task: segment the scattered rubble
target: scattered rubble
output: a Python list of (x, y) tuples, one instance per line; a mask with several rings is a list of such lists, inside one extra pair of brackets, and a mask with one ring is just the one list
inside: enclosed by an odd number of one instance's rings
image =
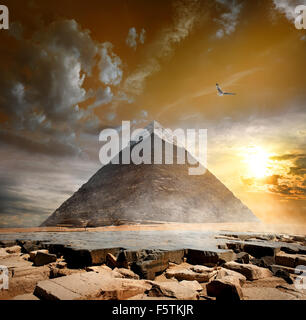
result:
[(95, 299), (99, 300), (118, 299), (137, 299), (150, 300), (155, 299), (170, 300), (174, 299), (185, 300), (224, 300), (228, 301), (245, 300), (306, 300), (306, 291), (299, 290), (293, 285), (297, 277), (296, 270), (301, 270), (306, 264), (305, 237), (267, 234), (238, 234), (232, 233), (216, 237), (217, 245), (226, 249), (197, 250), (193, 249), (165, 250), (154, 249), (142, 250), (126, 250), (122, 248), (98, 249), (85, 249), (30, 240), (0, 241), (0, 265), (6, 266), (9, 271), (9, 290), (0, 290), (0, 299), (29, 300), (74, 300)]
[(249, 264), (242, 264), (235, 262), (229, 262), (224, 264), (224, 268), (226, 268), (237, 272), (240, 273), (245, 276), (248, 280), (255, 280), (264, 278), (272, 276), (272, 272), (268, 269), (266, 268), (262, 268), (255, 265)]

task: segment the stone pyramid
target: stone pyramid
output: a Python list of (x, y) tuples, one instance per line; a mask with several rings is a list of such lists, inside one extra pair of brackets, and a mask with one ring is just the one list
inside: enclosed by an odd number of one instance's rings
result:
[[(93, 175), (86, 184), (85, 184), (59, 207), (41, 226), (49, 226), (63, 225), (78, 226), (88, 226), (92, 227), (125, 224), (159, 222), (209, 223), (226, 222), (246, 222), (258, 221), (254, 214), (223, 184), (211, 173), (207, 169), (204, 175), (188, 175), (189, 164), (177, 164), (174, 158), (174, 164), (170, 165), (163, 162), (160, 164), (114, 164), (110, 163), (104, 166)], [(167, 144), (173, 143), (173, 157), (176, 158), (178, 148), (183, 148), (186, 155), (187, 151), (168, 135), (155, 120), (145, 128), (147, 133), (141, 140), (151, 139), (151, 156), (154, 157), (154, 139), (160, 139), (164, 149)], [(139, 142), (131, 141), (129, 147), (131, 152)], [(123, 148), (119, 154), (120, 163), (122, 158)]]

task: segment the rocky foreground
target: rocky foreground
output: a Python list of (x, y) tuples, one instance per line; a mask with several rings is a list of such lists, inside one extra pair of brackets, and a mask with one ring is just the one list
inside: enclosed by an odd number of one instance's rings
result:
[[(219, 242), (218, 249), (210, 250), (183, 249), (177, 250), (126, 250), (121, 248), (101, 249), (76, 249), (65, 245), (26, 240), (0, 241), (0, 265), (8, 267), (9, 273), (9, 289), (0, 291), (0, 299), (29, 300), (90, 300), (129, 299), (136, 300), (141, 299), (216, 300), (306, 300), (306, 293), (302, 284), (300, 273), (306, 268), (306, 238), (302, 236), (295, 236), (268, 234), (246, 234), (224, 233), (215, 237)], [(306, 283), (304, 277), (304, 288)]]

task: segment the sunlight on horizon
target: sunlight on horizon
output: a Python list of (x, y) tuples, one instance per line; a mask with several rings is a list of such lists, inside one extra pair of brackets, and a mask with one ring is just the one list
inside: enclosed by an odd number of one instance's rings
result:
[(248, 146), (242, 155), (244, 159), (244, 161), (247, 165), (248, 174), (250, 177), (257, 178), (262, 178), (268, 176), (270, 173), (270, 161), (269, 159), (271, 155), (265, 150), (261, 147), (257, 146)]

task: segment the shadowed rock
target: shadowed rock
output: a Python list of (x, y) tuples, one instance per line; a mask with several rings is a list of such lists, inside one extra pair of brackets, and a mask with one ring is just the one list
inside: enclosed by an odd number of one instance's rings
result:
[(216, 279), (208, 283), (206, 287), (207, 289), (207, 294), (210, 296), (216, 297), (218, 299), (216, 300), (234, 301), (238, 301), (242, 299), (243, 298), (243, 294), (241, 288), (239, 284), (234, 277), (228, 276), (221, 279)]

